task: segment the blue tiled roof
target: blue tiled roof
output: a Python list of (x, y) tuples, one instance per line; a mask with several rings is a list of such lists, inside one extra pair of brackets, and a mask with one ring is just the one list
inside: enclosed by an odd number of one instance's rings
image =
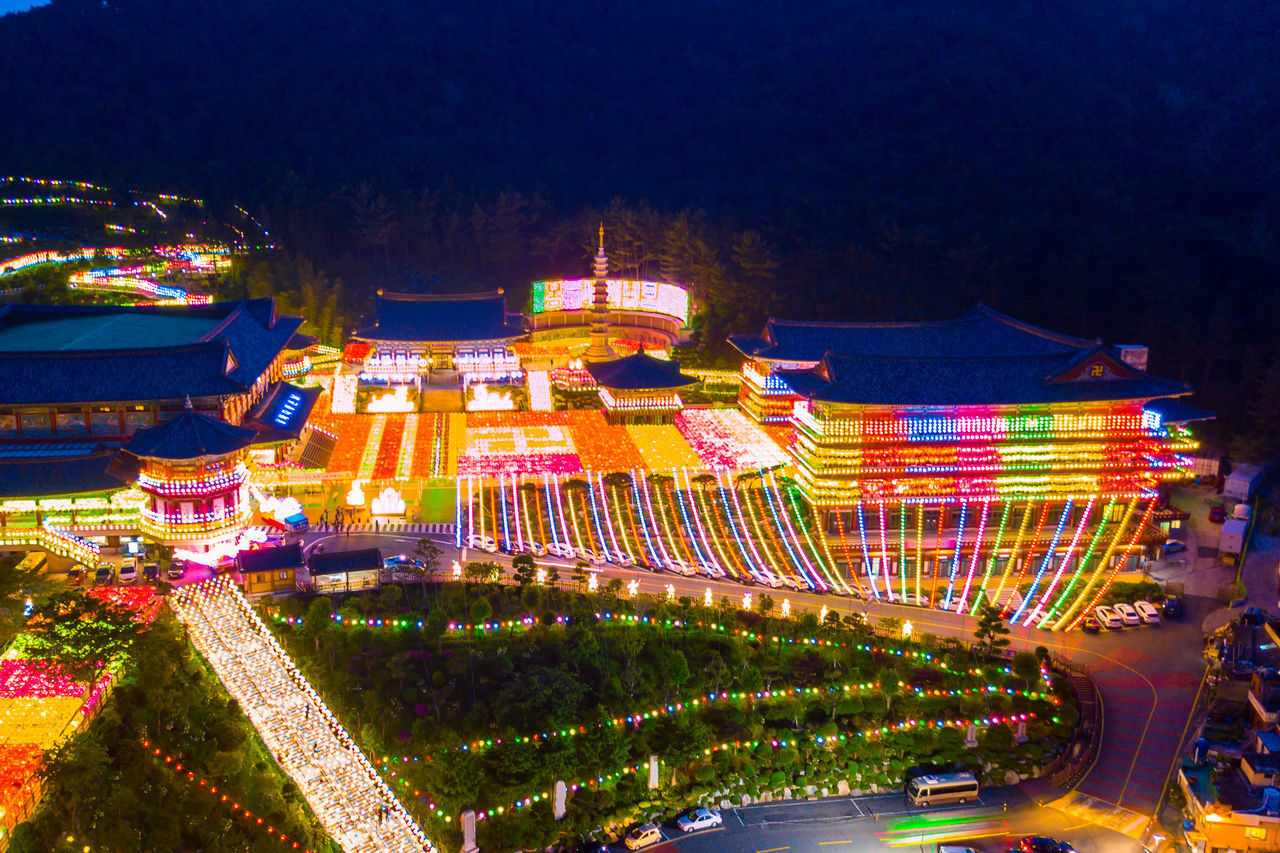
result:
[(817, 362), (828, 352), (852, 355), (883, 356), (909, 358), (1059, 355), (1078, 352), (1098, 345), (1099, 341), (1071, 337), (1035, 327), (980, 305), (957, 319), (931, 322), (843, 323), (810, 322), (770, 319), (762, 333), (755, 335), (731, 335), (728, 340), (745, 355), (774, 361), (793, 362)]
[(0, 444), (0, 459), (22, 459), (74, 457), (96, 452), (106, 447), (116, 448), (119, 442), (102, 442), (97, 439), (87, 441), (66, 441), (7, 443)]
[(322, 391), (321, 387), (299, 388), (281, 380), (272, 385), (262, 399), (246, 417), (244, 423), (257, 429), (259, 434), (256, 443), (270, 443), (297, 439)]
[(1061, 403), (1155, 398), (1190, 393), (1185, 385), (1153, 377), (1122, 364), (1106, 347), (1095, 347), (1098, 358), (1109, 358), (1110, 378), (1069, 380), (1060, 377), (1064, 367), (1079, 360), (1073, 353), (1069, 359), (1060, 354), (917, 358), (827, 354), (813, 373), (826, 381), (808, 389), (805, 395), (814, 401), (869, 405), (904, 406), (935, 406)]
[(134, 456), (159, 459), (180, 460), (195, 459), (204, 456), (226, 455), (249, 446), (258, 433), (250, 427), (237, 426), (189, 408), (163, 424), (137, 432), (123, 448)]
[(1172, 424), (1179, 424), (1202, 420), (1211, 420), (1217, 417), (1214, 413), (1194, 406), (1172, 397), (1149, 400), (1144, 406), (1144, 410), (1156, 412), (1161, 416), (1161, 423)]
[(67, 496), (117, 490), (126, 485), (109, 471), (115, 452), (99, 452), (72, 458), (14, 459), (0, 460), (0, 498), (42, 498)]
[(292, 569), (305, 565), (300, 545), (296, 542), (278, 547), (240, 551), (236, 558), (237, 567), (241, 573), (265, 572)]
[(11, 305), (0, 308), (0, 330), (18, 325), (117, 312), (156, 312), (167, 316), (209, 318), (199, 338), (183, 344), (152, 346), (141, 340), (134, 347), (111, 349), (55, 349), (67, 342), (51, 341), (49, 351), (0, 351), (0, 404), (20, 405), (109, 402), (176, 399), (244, 393), (271, 364), (303, 322), (299, 317), (275, 317), (273, 300), (266, 298), (181, 308), (131, 308), (111, 306), (45, 306)]
[(677, 363), (658, 359), (640, 351), (630, 356), (610, 361), (586, 364), (586, 369), (601, 387), (616, 390), (637, 390), (679, 388), (695, 383), (696, 379), (681, 373)]
[(521, 337), (524, 333), (522, 327), (507, 324), (505, 297), (500, 290), (481, 293), (439, 294), (383, 293), (378, 296), (375, 321), (360, 330), (355, 337), (365, 340), (399, 342), (448, 342), (500, 340)]

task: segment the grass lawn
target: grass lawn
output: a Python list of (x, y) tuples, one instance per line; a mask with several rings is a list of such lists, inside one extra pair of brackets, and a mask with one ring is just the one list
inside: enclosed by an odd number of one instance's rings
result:
[(427, 523), (436, 522), (451, 523), (455, 521), (456, 506), (455, 501), (456, 495), (454, 487), (424, 486), (421, 493), (421, 520)]

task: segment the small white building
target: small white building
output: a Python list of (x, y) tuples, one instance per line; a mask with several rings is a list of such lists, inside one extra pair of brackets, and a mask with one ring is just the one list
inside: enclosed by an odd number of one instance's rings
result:
[(1267, 472), (1266, 466), (1259, 464), (1243, 464), (1236, 467), (1226, 478), (1223, 489), (1223, 496), (1243, 502), (1249, 501), (1264, 478)]

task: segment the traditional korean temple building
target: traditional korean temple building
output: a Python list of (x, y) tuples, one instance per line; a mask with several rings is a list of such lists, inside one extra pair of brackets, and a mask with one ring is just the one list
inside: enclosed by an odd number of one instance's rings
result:
[(917, 595), (968, 612), (984, 600), (1000, 602), (1015, 620), (1043, 622), (1080, 618), (1081, 587), (1093, 587), (1117, 565), (1138, 559), (1142, 544), (1162, 534), (1150, 522), (1163, 483), (1185, 477), (1185, 455), (1197, 446), (1182, 424), (1165, 419), (1167, 411), (1199, 412), (1169, 400), (1191, 393), (1187, 386), (1145, 373), (1145, 347), (1115, 347), (1034, 327), (980, 306), (956, 320), (919, 323), (804, 323), (771, 319), (760, 335), (729, 338), (746, 357), (740, 405), (757, 420), (788, 420), (795, 434), (790, 448), (798, 486), (842, 551), (849, 572), (878, 597)]
[(238, 426), (188, 408), (184, 412), (158, 426), (138, 432), (122, 449), (142, 462), (137, 485), (146, 497), (141, 510), (141, 532), (158, 543), (196, 552), (207, 551), (216, 544), (233, 540), (247, 527), (250, 517), (245, 456), (258, 434), (254, 428)]
[(130, 487), (139, 473), (138, 458), (118, 451), (131, 440), (177, 419), (188, 420), (192, 414), (250, 436), (246, 445), (282, 452), (299, 439), (319, 392), (297, 388), (283, 381), (284, 362), (315, 342), (297, 333), (303, 318), (277, 316), (272, 298), (180, 307), (58, 306), (15, 304), (0, 306), (0, 544), (20, 545), (56, 525), (58, 529), (107, 542), (139, 533), (141, 495)]
[(684, 405), (677, 390), (697, 382), (695, 378), (683, 374), (675, 362), (658, 359), (641, 351), (628, 357), (603, 362), (589, 363), (585, 367), (597, 384), (607, 421), (620, 424), (670, 424)]
[(431, 369), (455, 370), (482, 379), (492, 379), (519, 372), (519, 362), (510, 345), (526, 335), (522, 327), (508, 322), (505, 294), (500, 290), (478, 293), (424, 294), (378, 291), (374, 318), (354, 335), (354, 341), (370, 345), (362, 368), (370, 374), (394, 377), (398, 381), (410, 381)]

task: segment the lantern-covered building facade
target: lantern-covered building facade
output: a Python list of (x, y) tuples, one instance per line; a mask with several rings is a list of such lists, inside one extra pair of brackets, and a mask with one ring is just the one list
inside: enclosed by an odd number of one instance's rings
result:
[(1191, 393), (1189, 387), (1145, 373), (1145, 347), (1114, 347), (1033, 327), (981, 306), (955, 320), (929, 323), (801, 323), (771, 320), (759, 336), (733, 336), (730, 342), (745, 355), (740, 406), (757, 420), (789, 421), (795, 481), (842, 554), (848, 572), (870, 596), (930, 602), (968, 613), (984, 602), (998, 603), (1016, 622), (1066, 628), (1075, 623), (1118, 567), (1137, 561), (1143, 546), (1162, 534), (1150, 522), (1164, 483), (1184, 476), (1185, 455), (1197, 446), (1183, 425), (1165, 420), (1169, 399)]
[(141, 462), (137, 488), (146, 496), (141, 510), (141, 529), (146, 536), (157, 543), (196, 552), (208, 551), (218, 544), (234, 540), (248, 524), (251, 511), (248, 496), (245, 454), (257, 436), (257, 430), (229, 423), (189, 409), (158, 426), (139, 432), (122, 448)]

